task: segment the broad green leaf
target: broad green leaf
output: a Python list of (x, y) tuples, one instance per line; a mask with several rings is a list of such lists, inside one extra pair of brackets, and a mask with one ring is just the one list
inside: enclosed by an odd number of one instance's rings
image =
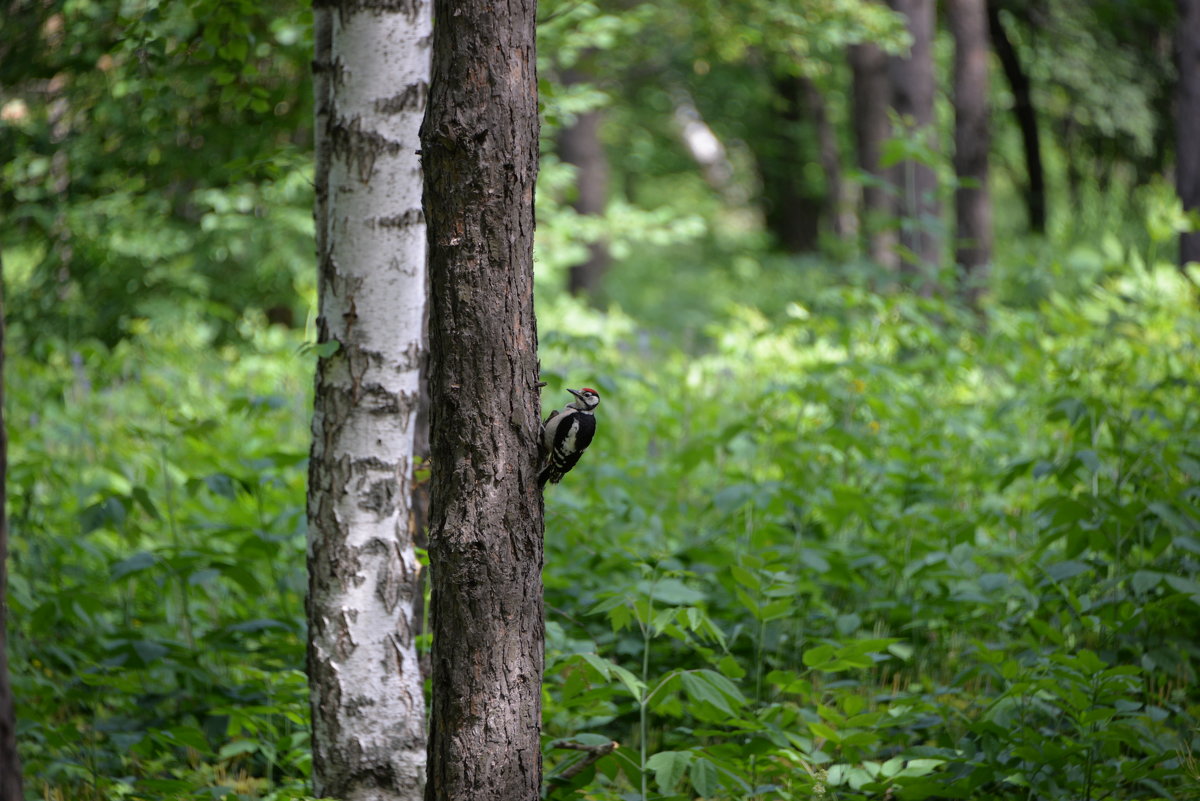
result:
[(688, 768), (688, 777), (697, 795), (702, 798), (715, 795), (720, 788), (717, 769), (715, 765), (703, 757), (695, 757)]
[(655, 780), (660, 792), (671, 794), (694, 757), (691, 751), (662, 751), (648, 758), (646, 764), (646, 768), (655, 772)]

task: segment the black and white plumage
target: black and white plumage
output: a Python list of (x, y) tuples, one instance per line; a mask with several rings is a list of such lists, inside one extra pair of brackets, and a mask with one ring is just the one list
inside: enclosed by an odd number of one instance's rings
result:
[(578, 399), (562, 409), (551, 413), (543, 425), (542, 444), (542, 469), (539, 475), (539, 487), (543, 488), (547, 482), (558, 483), (576, 464), (594, 436), (596, 425), (594, 412), (600, 401), (598, 393), (593, 389), (586, 387), (580, 390), (567, 389)]

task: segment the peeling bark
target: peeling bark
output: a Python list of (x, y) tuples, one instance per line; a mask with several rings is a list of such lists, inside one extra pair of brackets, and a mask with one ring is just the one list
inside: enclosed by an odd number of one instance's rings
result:
[(318, 341), (338, 346), (318, 359), (308, 497), (309, 534), (308, 659), (313, 718), (314, 794), (353, 801), (414, 801), (424, 795), (425, 713), (422, 680), (413, 641), (416, 629), (413, 618), (420, 573), (409, 523), (418, 378), (424, 351), (422, 329), (425, 301), (425, 236), (418, 134), (429, 74), (430, 7), (425, 2), (361, 1), (333, 5), (319, 2), (314, 6), (316, 133), (316, 236), (319, 278)]
[(544, 661), (542, 504), (537, 482), (539, 420), (537, 343), (533, 304), (534, 186), (539, 161), (534, 0), (514, 0), (500, 7), (477, 0), (437, 0), (430, 107), (421, 131), (430, 254), (430, 369), (432, 482), (430, 536), (433, 695), (429, 747), (428, 801), (536, 801), (541, 787), (541, 681)]

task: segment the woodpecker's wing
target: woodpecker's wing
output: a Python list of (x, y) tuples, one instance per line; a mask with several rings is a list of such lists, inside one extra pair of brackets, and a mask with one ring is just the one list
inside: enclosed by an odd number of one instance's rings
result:
[(562, 410), (553, 410), (544, 420), (541, 427), (541, 439), (540, 443), (541, 459), (544, 462), (553, 446), (553, 440), (555, 431), (555, 427), (551, 422), (561, 415)]
[(546, 471), (549, 482), (556, 483), (577, 464), (582, 454), (590, 443), (595, 433), (596, 423), (594, 416), (590, 414), (575, 413), (565, 418), (553, 429), (553, 443), (550, 450)]

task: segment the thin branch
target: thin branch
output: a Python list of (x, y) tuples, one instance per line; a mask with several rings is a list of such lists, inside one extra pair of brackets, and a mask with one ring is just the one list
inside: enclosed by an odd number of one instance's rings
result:
[(549, 748), (581, 751), (587, 754), (584, 758), (564, 769), (562, 773), (552, 777), (551, 782), (565, 782), (575, 777), (589, 766), (620, 747), (616, 740), (597, 745), (589, 745), (566, 739), (555, 741), (549, 744)]

